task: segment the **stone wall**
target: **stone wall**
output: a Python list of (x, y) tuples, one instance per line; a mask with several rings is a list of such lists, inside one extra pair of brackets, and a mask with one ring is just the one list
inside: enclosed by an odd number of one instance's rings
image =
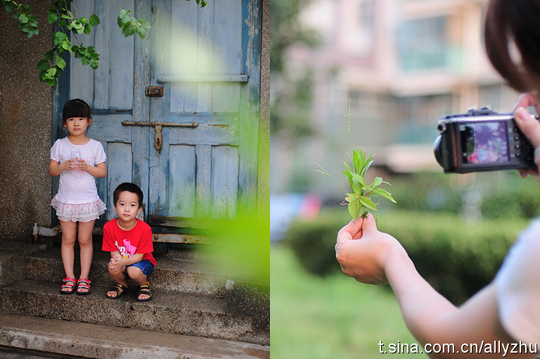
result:
[(0, 239), (30, 240), (34, 223), (45, 226), (51, 226), (51, 178), (48, 173), (49, 155), (51, 144), (52, 90), (48, 85), (39, 82), (37, 64), (45, 52), (50, 49), (52, 28), (47, 22), (47, 9), (51, 4), (46, 1), (31, 0), (23, 2), (29, 5), (33, 14), (37, 17), (40, 27), (40, 34), (28, 39), (18, 30), (16, 20), (1, 8), (0, 13), (0, 192)]

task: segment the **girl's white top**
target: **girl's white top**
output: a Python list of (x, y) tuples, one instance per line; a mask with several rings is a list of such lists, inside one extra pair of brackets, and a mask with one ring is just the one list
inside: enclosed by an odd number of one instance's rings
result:
[[(78, 204), (95, 202), (99, 199), (95, 179), (92, 175), (85, 171), (63, 170), (60, 175), (59, 190), (55, 197), (59, 202), (71, 204)], [(51, 159), (60, 163), (67, 161), (71, 158), (72, 151), (79, 150), (81, 157), (87, 164), (94, 166), (106, 161), (106, 155), (102, 145), (99, 141), (92, 139), (85, 145), (74, 145), (66, 137), (56, 141), (51, 149)]]
[(496, 284), (500, 319), (505, 330), (512, 336), (514, 340), (529, 343), (540, 343), (540, 219), (536, 219), (530, 225), (519, 237), (517, 241), (512, 247), (495, 279)]

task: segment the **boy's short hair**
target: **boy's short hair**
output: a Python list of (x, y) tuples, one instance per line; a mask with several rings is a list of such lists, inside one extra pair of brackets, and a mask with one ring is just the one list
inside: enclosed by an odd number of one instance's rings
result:
[(77, 117), (87, 118), (90, 119), (91, 117), (91, 110), (88, 104), (84, 101), (80, 99), (74, 99), (69, 101), (64, 105), (62, 113), (62, 124), (66, 126), (67, 119)]
[(113, 200), (114, 206), (116, 206), (121, 192), (127, 191), (133, 193), (137, 194), (138, 198), (138, 206), (142, 208), (143, 200), (143, 193), (139, 186), (133, 183), (126, 182), (121, 184), (117, 187), (113, 193)]

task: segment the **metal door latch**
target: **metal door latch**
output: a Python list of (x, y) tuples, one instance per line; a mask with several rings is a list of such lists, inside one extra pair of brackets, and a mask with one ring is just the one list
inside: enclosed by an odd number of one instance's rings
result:
[(145, 95), (148, 97), (163, 97), (163, 87), (155, 86), (150, 86), (145, 89)]
[(171, 127), (175, 127), (194, 128), (198, 127), (198, 122), (184, 123), (178, 123), (156, 122), (146, 122), (126, 121), (122, 121), (121, 124), (125, 126), (150, 126), (155, 128), (155, 148), (160, 152), (162, 145), (162, 126)]

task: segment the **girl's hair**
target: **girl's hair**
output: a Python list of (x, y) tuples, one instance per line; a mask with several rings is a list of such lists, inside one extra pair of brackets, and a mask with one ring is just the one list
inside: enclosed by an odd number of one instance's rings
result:
[(65, 104), (63, 108), (62, 115), (62, 124), (66, 126), (67, 119), (76, 117), (91, 118), (91, 111), (89, 105), (84, 101), (80, 99), (72, 99)]
[(540, 88), (540, 27), (538, 23), (540, 16), (540, 0), (491, 0), (487, 9), (484, 32), (484, 40), (488, 57), (494, 67), (508, 82), (510, 86), (520, 92), (529, 92)]

